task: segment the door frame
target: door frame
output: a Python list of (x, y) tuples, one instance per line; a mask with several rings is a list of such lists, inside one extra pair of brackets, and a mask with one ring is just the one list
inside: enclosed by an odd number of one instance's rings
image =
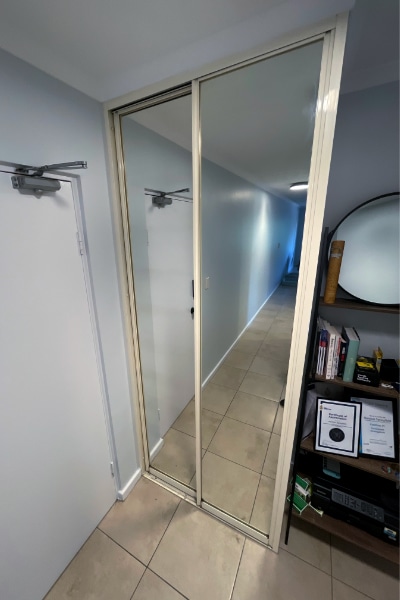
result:
[[(128, 367), (134, 396), (136, 434), (140, 443), (142, 471), (149, 471), (147, 440), (145, 425), (132, 264), (130, 253), (129, 227), (126, 205), (126, 191), (124, 185), (124, 166), (122, 160), (121, 132), (113, 116), (119, 111), (126, 112), (128, 107), (137, 102), (175, 93), (178, 88), (191, 85), (192, 93), (193, 210), (195, 298), (195, 402), (196, 426), (196, 505), (263, 543), (278, 553), (294, 441), (309, 326), (316, 275), (320, 235), (322, 230), (337, 110), (348, 20), (348, 13), (343, 13), (309, 28), (294, 32), (270, 43), (241, 54), (209, 64), (185, 74), (172, 77), (115, 99), (104, 104), (104, 113), (110, 178), (112, 190), (112, 207), (119, 273), (127, 339)], [(201, 400), (201, 250), (201, 147), (200, 124), (200, 83), (234, 69), (266, 59), (319, 39), (323, 40), (323, 48), (309, 180), (300, 268), (296, 302), (282, 430), (270, 531), (269, 536), (265, 536), (203, 501), (202, 497)]]
[[(99, 329), (92, 274), (88, 250), (88, 242), (85, 221), (83, 203), (83, 194), (80, 176), (61, 171), (53, 171), (45, 175), (47, 179), (57, 179), (71, 184), (72, 193), (77, 230), (79, 241), (77, 240), (77, 252), (78, 250), (78, 242), (82, 243), (83, 251), (81, 257), (89, 314), (97, 368), (101, 392), (101, 397), (103, 408), (110, 459), (110, 467), (113, 478), (113, 483), (115, 490), (115, 499), (118, 499), (118, 492), (121, 488), (121, 484), (118, 466), (118, 461), (112, 426), (112, 420), (107, 390), (103, 356)], [(2, 161), (0, 159), (0, 171), (12, 175), (16, 173), (16, 169), (20, 166), (18, 163)]]

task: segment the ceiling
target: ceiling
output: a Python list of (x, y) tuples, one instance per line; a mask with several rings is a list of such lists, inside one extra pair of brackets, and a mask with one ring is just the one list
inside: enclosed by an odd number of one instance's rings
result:
[[(97, 100), (104, 101), (145, 86), (253, 48), (294, 30), (306, 27), (351, 8), (341, 92), (345, 93), (399, 79), (399, 0), (357, 0), (353, 9), (355, 0), (51, 0), (1, 0), (0, 19), (0, 47)], [(267, 77), (258, 77), (258, 95), (245, 86), (240, 97), (236, 92), (213, 89), (215, 103), (224, 107), (219, 114), (210, 115), (206, 122), (210, 124), (206, 152), (208, 158), (264, 188), (287, 198), (288, 183), (306, 178), (311, 126), (311, 104), (315, 97), (315, 87), (308, 78), (303, 62), (287, 79), (292, 81), (294, 90), (286, 93), (267, 85)], [(180, 117), (178, 104), (176, 110), (171, 105), (160, 109), (160, 116), (147, 125), (185, 147), (190, 147), (188, 133)], [(232, 127), (232, 118), (238, 111), (240, 102), (247, 107), (256, 106), (257, 110), (249, 111)], [(262, 109), (268, 115), (274, 112), (274, 119), (259, 119)], [(302, 202), (305, 196), (297, 195), (296, 201)]]
[(353, 0), (2, 0), (0, 11), (0, 46), (6, 50), (96, 99), (104, 101), (174, 75), (254, 47), (288, 32), (308, 26), (349, 8), (354, 4)]
[(0, 11), (0, 47), (88, 95), (102, 102), (144, 86), (250, 49), (289, 32), (306, 27), (344, 11), (352, 9), (356, 1), (356, 6), (351, 17), (344, 73), (344, 88), (349, 91), (398, 79), (399, 54), (398, 56), (399, 0), (138, 0), (2, 0)]

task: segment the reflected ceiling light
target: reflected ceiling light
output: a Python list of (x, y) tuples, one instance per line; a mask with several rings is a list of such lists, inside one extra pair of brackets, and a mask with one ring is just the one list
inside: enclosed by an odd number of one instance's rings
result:
[(304, 190), (308, 189), (308, 182), (297, 182), (290, 185), (290, 190), (296, 191), (299, 190)]

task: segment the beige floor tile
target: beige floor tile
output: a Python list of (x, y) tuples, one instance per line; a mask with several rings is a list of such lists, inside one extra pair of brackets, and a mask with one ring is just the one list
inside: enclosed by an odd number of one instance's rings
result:
[(263, 398), (241, 392), (237, 392), (225, 416), (268, 431), (272, 431), (273, 426), (278, 407), (276, 402)]
[(100, 529), (124, 548), (145, 564), (148, 564), (179, 503), (180, 499), (158, 485), (143, 477), (124, 502), (117, 502), (99, 525)]
[(279, 453), (280, 440), (280, 436), (272, 433), (263, 469), (262, 474), (268, 477), (275, 479), (277, 470), (277, 465)]
[(246, 370), (240, 369), (228, 365), (223, 364), (219, 368), (211, 380), (211, 383), (228, 387), (236, 390), (238, 389), (246, 374)]
[(292, 521), (292, 525), (290, 529), (289, 541), (287, 547), (284, 543), (284, 539), (286, 530), (286, 519), (282, 528), (280, 547), (292, 554), (311, 564), (317, 568), (331, 575), (331, 556), (330, 535), (327, 533), (308, 524), (304, 524)]
[(269, 341), (267, 335), (266, 339), (261, 345), (258, 350), (257, 355), (267, 359), (277, 360), (288, 363), (289, 362), (290, 348), (289, 343), (280, 341), (279, 342), (275, 340)]
[(208, 383), (202, 393), (202, 405), (203, 409), (209, 410), (224, 416), (236, 392), (237, 391), (224, 386), (216, 385), (212, 383)]
[(364, 550), (337, 538), (332, 538), (332, 576), (353, 588), (376, 600), (398, 600), (399, 594), (398, 568), (393, 564), (389, 563), (370, 553)]
[(250, 469), (259, 473), (261, 472), (270, 437), (270, 433), (261, 429), (251, 426), (229, 418), (225, 417), (222, 422), (209, 447), (209, 451)]
[(131, 600), (184, 600), (184, 596), (183, 596), (166, 583), (159, 577), (151, 571), (147, 569)]
[(264, 340), (265, 336), (266, 335), (264, 331), (254, 328), (248, 328), (242, 335), (240, 339), (240, 340), (249, 341), (259, 341), (260, 343)]
[(289, 329), (280, 327), (279, 329), (274, 329), (271, 327), (266, 336), (265, 341), (264, 339), (265, 344), (276, 345), (282, 345), (288, 352), (290, 348), (292, 332), (291, 328)]
[[(207, 448), (217, 429), (223, 417), (217, 413), (203, 409), (202, 414), (202, 447)], [(195, 437), (195, 409), (194, 400), (192, 400), (182, 412), (181, 414), (175, 422), (172, 427), (177, 430), (192, 436)]]
[(234, 590), (232, 600), (331, 600), (331, 577), (296, 557), (282, 550), (277, 554), (266, 548), (250, 540), (246, 540), (244, 551), (242, 557)]
[(369, 597), (357, 591), (343, 583), (335, 579), (332, 580), (333, 588), (333, 600), (370, 600)]
[(275, 318), (276, 316), (279, 312), (281, 307), (277, 304), (272, 302), (272, 298), (259, 312), (257, 316), (262, 315), (266, 315), (270, 317)]
[(256, 355), (253, 360), (249, 368), (249, 371), (265, 375), (271, 376), (280, 380), (285, 381), (287, 377), (288, 367), (288, 362), (264, 358)]
[(181, 593), (192, 600), (229, 600), (234, 583), (245, 537), (195, 508), (184, 502), (179, 507), (156, 552), (150, 564), (151, 569)]
[(274, 377), (251, 372), (249, 371), (244, 378), (239, 388), (239, 391), (255, 395), (272, 400), (279, 401), (282, 389), (285, 382), (282, 378)]
[(234, 350), (241, 351), (249, 354), (256, 355), (256, 354), (261, 346), (262, 342), (259, 340), (253, 340), (245, 339), (247, 340), (240, 339), (236, 344), (234, 347)]
[(172, 477), (183, 483), (189, 484), (195, 472), (195, 438), (171, 428), (164, 437), (164, 445), (153, 461), (151, 466)]
[(257, 473), (214, 454), (207, 452), (203, 459), (203, 495), (205, 500), (210, 503), (245, 522), (249, 522), (259, 482), (260, 477)]
[(276, 415), (275, 421), (273, 427), (273, 433), (278, 434), (276, 435), (281, 435), (282, 426), (283, 416), (284, 407), (278, 405), (278, 409)]
[(252, 322), (248, 329), (250, 332), (250, 330), (254, 330), (263, 331), (265, 336), (268, 331), (273, 323), (274, 317), (263, 314), (259, 314)]
[(226, 358), (223, 364), (235, 367), (240, 369), (247, 370), (252, 362), (254, 358), (252, 354), (248, 354), (237, 350), (232, 350)]
[(275, 480), (264, 476), (261, 476), (259, 487), (257, 493), (255, 502), (250, 522), (250, 524), (264, 533), (269, 533), (270, 529), (271, 517), (275, 486)]
[(47, 600), (110, 600), (110, 598), (117, 600), (130, 600), (133, 593), (145, 569), (142, 564), (111, 540), (102, 532), (96, 529), (45, 598)]

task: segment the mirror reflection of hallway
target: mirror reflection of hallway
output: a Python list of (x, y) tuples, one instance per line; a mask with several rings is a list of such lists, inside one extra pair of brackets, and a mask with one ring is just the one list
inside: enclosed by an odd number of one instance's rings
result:
[(296, 292), (295, 280), (291, 280), (291, 285), (280, 285), (249, 326), (240, 337), (234, 348), (225, 359), (214, 376), (203, 390), (203, 407), (219, 413), (221, 424), (203, 459), (204, 499), (263, 532), (269, 532), (283, 413), (283, 407), (278, 403), (284, 397), (290, 348)]
[(322, 52), (322, 42), (316, 42), (205, 80), (200, 86), (202, 237), (202, 362), (204, 386), (202, 396), (203, 430), (207, 431), (210, 414), (221, 420), (202, 458), (202, 496), (205, 502), (265, 534), (269, 534), (284, 408), (279, 401), (284, 398), (290, 351), (305, 205), (307, 191), (291, 192), (290, 187), (293, 182), (308, 181), (314, 130), (314, 121)]
[(121, 119), (121, 126), (126, 176), (126, 186), (140, 358), (143, 395), (150, 467), (156, 470), (159, 476), (167, 476), (172, 482), (189, 486), (195, 473), (195, 441), (193, 405), (194, 385), (194, 336), (192, 312), (193, 302), (193, 229), (191, 127), (191, 98), (189, 94), (130, 113)]

